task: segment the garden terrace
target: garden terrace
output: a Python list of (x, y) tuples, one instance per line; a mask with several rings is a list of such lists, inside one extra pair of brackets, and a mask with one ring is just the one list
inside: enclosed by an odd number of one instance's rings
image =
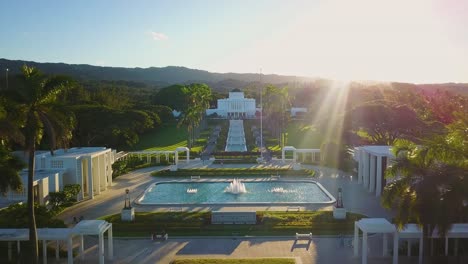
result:
[(343, 220), (338, 220), (334, 219), (331, 211), (280, 212), (268, 211), (257, 211), (257, 224), (237, 225), (232, 225), (226, 224), (222, 225), (216, 224), (211, 224), (211, 213), (206, 211), (201, 212), (138, 212), (136, 213), (134, 222), (126, 222), (121, 220), (120, 214), (116, 214), (100, 218), (113, 224), (113, 228), (114, 236), (125, 237), (148, 237), (151, 233), (163, 231), (167, 232), (171, 237), (176, 236), (231, 236), (234, 234), (240, 236), (292, 236), (296, 233), (308, 233), (312, 232), (314, 236), (319, 235), (329, 235), (352, 234), (354, 230), (354, 222), (365, 216), (348, 212), (347, 219)]

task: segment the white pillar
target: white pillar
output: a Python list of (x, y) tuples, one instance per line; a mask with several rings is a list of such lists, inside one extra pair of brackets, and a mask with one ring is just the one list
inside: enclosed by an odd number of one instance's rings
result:
[(101, 232), (98, 237), (99, 237), (99, 242), (97, 243), (99, 243), (98, 247), (99, 249), (98, 248), (99, 253), (98, 258), (99, 256), (99, 264), (104, 264), (104, 246), (103, 235)]
[(68, 254), (67, 263), (69, 264), (73, 264), (73, 248), (72, 239), (71, 235), (68, 239), (67, 244), (67, 256)]
[(407, 251), (407, 256), (410, 257), (411, 255), (411, 239), (408, 239), (407, 242), (407, 248), (408, 246)]
[(358, 256), (359, 242), (359, 229), (356, 222), (354, 224), (354, 256), (356, 257)]
[(79, 250), (79, 252), (81, 260), (84, 260), (84, 242), (83, 235), (80, 235), (79, 238), (80, 245)]
[(376, 182), (376, 189), (375, 194), (377, 197), (381, 195), (382, 189), (382, 183), (383, 179), (382, 170), (382, 161), (383, 157), (381, 156), (377, 156), (377, 165)]
[(190, 160), (190, 150), (188, 150), (186, 151), (187, 155), (186, 153), (186, 158), (187, 164)]
[(59, 253), (60, 245), (60, 244), (59, 240), (56, 240), (56, 243), (55, 256), (58, 261), (60, 257)]
[(419, 256), (418, 263), (421, 264), (422, 264), (423, 248), (423, 239), (422, 234), (419, 240)]
[(364, 231), (363, 234), (362, 252), (362, 264), (367, 264), (367, 232)]
[(449, 240), (448, 242), (448, 237), (445, 237), (445, 256), (448, 256), (448, 244)]
[(393, 251), (393, 264), (398, 264), (398, 244), (399, 240), (398, 233), (396, 230), (394, 233)]
[(358, 183), (361, 184), (363, 183), (363, 177), (364, 163), (363, 152), (360, 148), (358, 151)]
[(112, 224), (110, 224), (110, 226), (108, 230), (108, 256), (109, 260), (112, 260), (113, 258), (113, 237)]
[(297, 153), (294, 149), (293, 154), (293, 162), (295, 163), (297, 160)]
[(369, 155), (367, 152), (364, 152), (363, 155), (364, 155), (363, 174), (363, 179), (364, 187), (367, 189), (369, 186), (369, 178), (370, 174), (369, 167), (370, 164), (369, 163), (370, 160)]
[(90, 157), (88, 157), (88, 190), (89, 198), (92, 199), (94, 198), (94, 193), (93, 188), (94, 184), (92, 174), (92, 158)]
[(97, 185), (96, 191), (98, 195), (100, 194), (101, 190), (101, 182), (100, 167), (99, 156), (94, 159), (97, 160), (97, 168), (95, 168), (93, 169), (97, 172), (95, 176), (94, 174), (94, 177), (96, 181), (96, 187)]
[(12, 261), (12, 242), (8, 241), (8, 260), (11, 261)]
[(285, 162), (285, 151), (283, 147), (282, 152), (282, 162)]
[(47, 241), (45, 240), (44, 239), (42, 244), (43, 250), (43, 263), (46, 264), (47, 262)]
[(368, 190), (371, 192), (373, 192), (375, 191), (376, 173), (376, 156), (374, 155), (370, 155), (370, 185)]
[(388, 234), (384, 233), (383, 236), (383, 251), (382, 256), (386, 256), (387, 255), (388, 247)]
[(178, 163), (178, 151), (174, 151), (174, 164), (177, 165)]

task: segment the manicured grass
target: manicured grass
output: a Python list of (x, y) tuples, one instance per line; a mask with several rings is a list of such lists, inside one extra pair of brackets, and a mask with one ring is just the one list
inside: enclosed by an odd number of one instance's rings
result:
[(323, 140), (323, 135), (320, 134), (314, 126), (302, 121), (291, 121), (287, 128), (287, 136), (286, 145), (294, 146), (297, 148), (320, 148)]
[(231, 176), (235, 177), (252, 176), (263, 176), (280, 175), (281, 177), (288, 176), (311, 177), (315, 175), (315, 170), (300, 169), (302, 170), (278, 169), (256, 168), (195, 168), (193, 169), (180, 169), (176, 171), (164, 170), (153, 172), (151, 176), (176, 177), (184, 177), (197, 176), (208, 177)]
[(260, 258), (258, 259), (179, 259), (175, 260), (170, 264), (215, 264), (219, 263), (224, 264), (294, 264), (295, 260), (294, 259), (284, 258)]
[(218, 224), (214, 225), (210, 224), (211, 212), (137, 212), (135, 218), (135, 222), (122, 222), (119, 214), (107, 216), (101, 218), (113, 224), (113, 231), (116, 236), (125, 237), (150, 237), (150, 233), (165, 231), (171, 236), (230, 236), (234, 234), (242, 236), (248, 235), (253, 236), (291, 236), (297, 233), (307, 233), (311, 232), (315, 235), (329, 235), (352, 234), (354, 230), (354, 221), (359, 220), (365, 216), (358, 214), (348, 213), (347, 220), (338, 220), (334, 219), (331, 211), (278, 212), (266, 211), (259, 211), (257, 214), (257, 224), (251, 225), (222, 225)]
[(164, 124), (161, 128), (153, 132), (145, 134), (140, 137), (140, 141), (132, 148), (135, 150), (174, 150), (178, 147), (187, 146), (187, 131), (185, 127), (178, 128), (176, 122), (172, 122), (170, 123)]
[[(178, 128), (176, 122), (171, 122), (164, 125), (156, 131), (145, 134), (141, 136), (139, 142), (131, 149), (136, 150), (153, 150), (170, 151), (174, 150), (178, 147), (183, 147), (187, 146), (187, 132), (186, 127), (182, 126)], [(202, 151), (206, 144), (211, 128), (210, 128), (200, 133), (200, 138), (195, 141), (194, 145), (191, 149), (191, 151), (198, 152)]]

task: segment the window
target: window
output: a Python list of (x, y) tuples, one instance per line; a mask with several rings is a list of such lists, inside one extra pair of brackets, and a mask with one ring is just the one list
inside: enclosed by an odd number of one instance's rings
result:
[(49, 167), (54, 168), (63, 168), (63, 161), (61, 160), (52, 160), (51, 162), (51, 166)]

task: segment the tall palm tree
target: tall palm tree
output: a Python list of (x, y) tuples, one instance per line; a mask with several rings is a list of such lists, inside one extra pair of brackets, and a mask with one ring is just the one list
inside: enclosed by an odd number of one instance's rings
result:
[(468, 213), (468, 170), (458, 160), (464, 157), (458, 157), (453, 160), (453, 156), (446, 154), (452, 151), (451, 147), (445, 145), (438, 139), (426, 141), (423, 147), (408, 141), (400, 141), (396, 143), (393, 149), (396, 158), (391, 166), (386, 172), (386, 178), (394, 178), (393, 182), (386, 186), (382, 195), (382, 203), (384, 207), (394, 209), (396, 213), (395, 222), (401, 229), (406, 223), (415, 222), (422, 226), (424, 241), (423, 255), (427, 257), (428, 249), (428, 239), (435, 229), (442, 235), (450, 229), (451, 224), (466, 220)]
[(74, 121), (73, 114), (68, 111), (66, 107), (60, 104), (58, 100), (58, 96), (71, 86), (72, 82), (66, 78), (62, 77), (47, 77), (35, 68), (26, 66), (22, 66), (22, 74), (20, 78), (21, 87), (11, 87), (6, 93), (8, 99), (16, 103), (16, 106), (20, 113), (21, 120), (19, 122), (25, 138), (25, 149), (28, 154), (28, 181), (27, 185), (28, 195), (29, 227), (29, 237), (31, 245), (31, 263), (38, 263), (38, 246), (36, 224), (34, 209), (34, 201), (33, 188), (35, 164), (35, 152), (37, 144), (41, 143), (43, 138), (46, 138), (52, 154), (54, 149), (58, 146), (65, 147), (67, 142), (71, 139)]

